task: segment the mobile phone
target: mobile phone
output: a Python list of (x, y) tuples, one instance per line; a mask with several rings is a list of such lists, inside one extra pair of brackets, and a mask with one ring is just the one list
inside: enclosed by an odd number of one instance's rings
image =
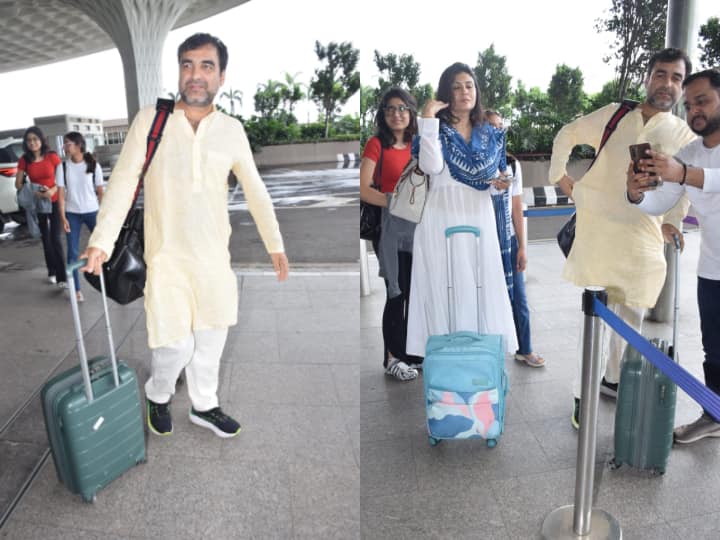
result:
[[(633, 172), (638, 173), (644, 172), (639, 168), (639, 160), (644, 158), (646, 159), (650, 157), (647, 153), (647, 151), (652, 149), (649, 143), (641, 143), (629, 146), (630, 155), (633, 162)], [(653, 172), (647, 172), (651, 177), (655, 177), (647, 184), (650, 186), (657, 187), (661, 182)]]
[(639, 168), (639, 160), (645, 158), (651, 157), (646, 152), (651, 149), (650, 143), (642, 143), (640, 144), (635, 144), (629, 146), (630, 155), (633, 162), (633, 172), (638, 173), (644, 172)]

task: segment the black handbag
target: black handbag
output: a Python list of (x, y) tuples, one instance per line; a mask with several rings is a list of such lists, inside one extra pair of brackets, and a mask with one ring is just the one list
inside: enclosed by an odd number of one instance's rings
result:
[(572, 247), (575, 235), (576, 219), (576, 213), (573, 213), (570, 219), (563, 226), (557, 234), (557, 241), (560, 248), (566, 258), (567, 258)]
[[(588, 171), (592, 167), (605, 144), (621, 119), (638, 105), (638, 102), (633, 100), (623, 100), (620, 106), (613, 115), (605, 127), (601, 141), (593, 160), (588, 168)], [(576, 213), (573, 213), (569, 220), (563, 226), (557, 234), (557, 242), (566, 259), (569, 255), (575, 238), (576, 220)]]
[[(360, 238), (364, 240), (375, 242), (379, 241), (381, 230), (381, 216), (382, 208), (367, 202), (360, 200)], [(381, 153), (373, 175), (373, 182), (371, 186), (373, 189), (380, 190), (380, 180), (383, 157), (383, 151), (381, 146)]]
[[(161, 139), (166, 122), (174, 107), (174, 101), (167, 99), (157, 99), (156, 114), (148, 135), (146, 157), (139, 179), (132, 205), (126, 217), (109, 259), (103, 265), (103, 272), (107, 297), (122, 305), (126, 305), (143, 296), (146, 278), (146, 265), (144, 259), (144, 233), (143, 229), (144, 211), (137, 203), (145, 174), (154, 156)], [(85, 273), (85, 278), (95, 290), (101, 291), (99, 276), (91, 273)]]

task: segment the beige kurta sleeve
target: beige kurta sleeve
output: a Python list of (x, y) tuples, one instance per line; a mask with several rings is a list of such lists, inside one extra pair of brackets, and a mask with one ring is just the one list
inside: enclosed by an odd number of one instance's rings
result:
[(559, 131), (554, 140), (553, 145), (548, 179), (551, 184), (556, 184), (567, 172), (566, 165), (571, 152), (575, 146), (582, 144), (590, 145), (597, 150), (600, 143), (605, 126), (619, 106), (618, 104), (610, 104), (567, 124)]
[(105, 252), (108, 256), (112, 253), (114, 245), (131, 204), (141, 170), (144, 162), (146, 150), (146, 138), (154, 113), (154, 107), (149, 107), (138, 112), (128, 132), (117, 163), (114, 167), (99, 209), (96, 227), (90, 237), (88, 246), (98, 248)]
[(259, 174), (253, 158), (250, 146), (242, 124), (236, 123), (236, 135), (239, 152), (232, 165), (232, 170), (242, 185), (244, 194), (248, 204), (248, 208), (255, 222), (266, 249), (270, 253), (279, 253), (284, 252), (283, 241), (270, 196)]

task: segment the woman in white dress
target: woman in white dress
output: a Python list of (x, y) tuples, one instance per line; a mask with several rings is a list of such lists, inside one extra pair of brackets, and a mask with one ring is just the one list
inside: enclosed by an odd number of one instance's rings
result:
[[(507, 186), (498, 180), (499, 173), (507, 170), (504, 132), (484, 122), (475, 76), (467, 64), (455, 63), (446, 69), (441, 76), (435, 100), (428, 101), (419, 120), (419, 138), (412, 149), (419, 157), (419, 167), (430, 176), (430, 186), (422, 220), (415, 230), (407, 342), (407, 354), (424, 356), (426, 339), (432, 335), (464, 330), (504, 335), (508, 354), (518, 349), (511, 307), (505, 281), (489, 188), (492, 184), (499, 188)], [(459, 225), (470, 225), (480, 229), (480, 269), (475, 264), (475, 238), (467, 233), (453, 236), (454, 295), (453, 302), (455, 327), (449, 328), (445, 229)], [(480, 299), (479, 322), (476, 307), (476, 277), (480, 278)]]

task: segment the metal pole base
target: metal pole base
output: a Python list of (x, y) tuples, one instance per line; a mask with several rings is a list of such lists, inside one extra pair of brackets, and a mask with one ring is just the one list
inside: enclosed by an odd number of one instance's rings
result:
[(577, 535), (573, 529), (574, 505), (566, 505), (553, 510), (544, 520), (541, 531), (542, 540), (622, 540), (622, 532), (618, 521), (608, 513), (603, 510), (596, 508), (592, 510), (591, 519), (591, 531), (586, 535)]

